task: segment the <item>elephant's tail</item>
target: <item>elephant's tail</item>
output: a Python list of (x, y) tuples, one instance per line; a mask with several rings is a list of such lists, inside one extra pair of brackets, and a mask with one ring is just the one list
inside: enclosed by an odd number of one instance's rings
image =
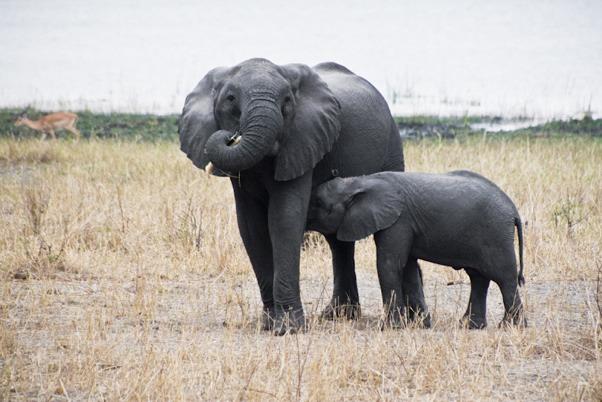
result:
[(519, 286), (524, 285), (525, 281), (523, 274), (524, 265), (523, 262), (523, 228), (522, 223), (520, 217), (514, 217), (514, 222), (517, 229), (518, 240), (519, 244), (519, 257), (520, 267), (518, 275), (518, 282)]

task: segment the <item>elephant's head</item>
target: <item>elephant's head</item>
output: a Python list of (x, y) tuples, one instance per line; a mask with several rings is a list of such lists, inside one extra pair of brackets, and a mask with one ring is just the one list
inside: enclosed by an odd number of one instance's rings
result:
[(307, 225), (308, 229), (318, 231), (324, 234), (332, 234), (337, 232), (343, 220), (348, 207), (356, 193), (353, 186), (355, 178), (336, 178), (318, 186), (312, 193), (310, 203), (307, 220)]
[(338, 239), (342, 241), (357, 241), (394, 224), (402, 212), (403, 206), (403, 199), (399, 186), (387, 178), (387, 173), (378, 173), (372, 175), (348, 178), (335, 178), (317, 187), (313, 192), (307, 222), (308, 228), (326, 234), (336, 233)]
[(340, 131), (339, 116), (340, 106), (325, 82), (308, 66), (297, 64), (278, 66), (265, 59), (251, 59), (231, 68), (219, 67), (209, 72), (186, 99), (179, 126), (181, 148), (196, 166), (203, 169), (211, 161), (221, 171), (234, 173), (251, 168), (267, 156), (274, 156), (274, 176), (276, 180), (290, 180), (303, 174), (314, 167), (331, 148)]

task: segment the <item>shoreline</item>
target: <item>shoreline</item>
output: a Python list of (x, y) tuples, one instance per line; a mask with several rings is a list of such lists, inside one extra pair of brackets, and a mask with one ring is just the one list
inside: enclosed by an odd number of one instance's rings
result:
[[(602, 119), (595, 119), (586, 113), (583, 117), (564, 120), (537, 120), (527, 116), (508, 117), (501, 115), (479, 115), (447, 116), (429, 115), (393, 116), (402, 136), (407, 139), (436, 138), (454, 138), (473, 135), (502, 135), (507, 136), (528, 135), (540, 137), (576, 135), (583, 135), (602, 138)], [(134, 113), (100, 113), (88, 111), (79, 111), (77, 126), (82, 133), (82, 138), (112, 138), (150, 141), (165, 140), (177, 140), (177, 128), (179, 114), (170, 114), (166, 115)], [(28, 108), (0, 108), (0, 137), (29, 138), (39, 136), (36, 132), (24, 127), (15, 127), (14, 122), (25, 110), (30, 118), (35, 119), (49, 112)]]

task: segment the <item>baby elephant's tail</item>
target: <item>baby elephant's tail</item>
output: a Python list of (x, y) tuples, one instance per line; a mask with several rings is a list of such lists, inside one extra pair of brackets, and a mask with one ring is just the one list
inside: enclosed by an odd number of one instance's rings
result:
[(519, 244), (519, 255), (520, 267), (518, 275), (518, 282), (519, 286), (524, 285), (525, 281), (523, 274), (523, 229), (521, 220), (518, 216), (514, 218), (514, 222), (517, 229), (518, 240)]

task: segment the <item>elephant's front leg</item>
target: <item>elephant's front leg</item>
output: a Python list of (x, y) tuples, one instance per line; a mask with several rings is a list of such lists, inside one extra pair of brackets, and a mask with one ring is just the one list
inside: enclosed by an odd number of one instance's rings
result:
[(388, 326), (395, 328), (399, 328), (405, 326), (405, 306), (401, 281), (403, 273), (402, 271), (404, 263), (400, 264), (400, 254), (394, 253), (381, 249), (377, 249), (377, 267), (379, 283), (380, 284), (385, 315), (381, 327)]
[(476, 270), (468, 268), (464, 270), (469, 275), (471, 283), (471, 290), (469, 303), (463, 318), (469, 329), (480, 329), (485, 328), (487, 324), (486, 317), (486, 302), (490, 280), (482, 275)]
[(336, 235), (324, 235), (329, 244), (332, 255), (333, 273), (334, 282), (333, 287), (333, 294), (330, 302), (322, 312), (322, 318), (329, 319), (333, 319), (337, 317), (345, 317), (348, 319), (358, 319), (361, 314), (355, 269), (354, 252), (354, 242), (343, 242), (336, 239)]
[(399, 328), (405, 326), (405, 298), (402, 283), (402, 279), (404, 275), (404, 269), (410, 253), (412, 238), (412, 230), (398, 223), (387, 229), (374, 234), (374, 238), (377, 250), (377, 268), (379, 280), (385, 312), (384, 326), (389, 326), (395, 328)]
[[(272, 329), (274, 316), (275, 316), (273, 290), (273, 281), (274, 275), (272, 247), (268, 229), (268, 201), (267, 192), (261, 193), (253, 195), (240, 187), (238, 180), (233, 179), (232, 183), (235, 197), (237, 214), (237, 221), (241, 237), (255, 274), (260, 290), (263, 306), (262, 327), (265, 331)], [(255, 190), (261, 188), (256, 185)]]
[(300, 273), (300, 253), (306, 221), (311, 189), (311, 171), (296, 179), (284, 182), (275, 182), (269, 187), (270, 197), (268, 216), (269, 229), (272, 246), (274, 267), (274, 278), (273, 285), (276, 317), (274, 327), (275, 334), (280, 335), (304, 328), (305, 320), (300, 295), (299, 277)]

